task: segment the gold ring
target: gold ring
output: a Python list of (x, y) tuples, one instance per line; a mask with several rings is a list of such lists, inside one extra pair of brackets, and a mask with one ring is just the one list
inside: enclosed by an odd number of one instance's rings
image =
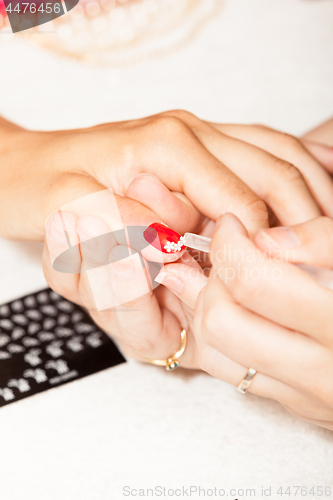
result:
[(174, 354), (168, 358), (163, 360), (160, 360), (146, 359), (146, 361), (154, 365), (161, 366), (165, 366), (167, 371), (171, 371), (179, 367), (180, 363), (179, 360), (180, 356), (184, 353), (186, 346), (187, 341), (186, 330), (182, 328), (181, 335), (181, 341), (179, 349), (177, 350), (175, 354)]
[(254, 378), (257, 372), (255, 369), (251, 368), (250, 367), (245, 377), (240, 383), (237, 388), (240, 393), (245, 394), (248, 389), (253, 381)]

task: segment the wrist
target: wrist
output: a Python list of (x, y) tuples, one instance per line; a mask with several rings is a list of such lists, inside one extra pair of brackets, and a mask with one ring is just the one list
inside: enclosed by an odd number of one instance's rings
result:
[(39, 132), (31, 132), (8, 122), (6, 124), (1, 118), (0, 130), (0, 236), (10, 239), (26, 239), (30, 235), (24, 230), (27, 225), (26, 220), (29, 216), (31, 201), (36, 195), (36, 183), (39, 178), (35, 179), (36, 151), (35, 142)]

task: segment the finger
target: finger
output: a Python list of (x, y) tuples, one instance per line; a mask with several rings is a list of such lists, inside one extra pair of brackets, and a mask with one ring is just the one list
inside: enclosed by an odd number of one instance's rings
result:
[[(333, 320), (332, 297), (332, 292), (323, 288), (307, 274), (293, 264), (266, 258), (246, 236), (239, 231), (239, 222), (233, 215), (228, 214), (220, 220), (211, 245), (211, 259), (217, 272), (236, 301), (254, 312), (283, 326), (311, 336), (324, 343), (330, 342), (331, 336), (331, 325)], [(219, 253), (224, 244), (228, 249), (227, 258)]]
[[(203, 122), (196, 117), (188, 113), (181, 113), (181, 117), (193, 131), (205, 147), (234, 173), (240, 178), (259, 196), (270, 206), (281, 221), (292, 220), (298, 223), (320, 215), (320, 211), (300, 171), (289, 162), (284, 161), (279, 155), (274, 156), (266, 151), (245, 142), (238, 140), (226, 135), (215, 127)], [(170, 114), (180, 113), (172, 111)], [(328, 174), (323, 171), (324, 176)], [(294, 200), (292, 205), (290, 199)], [(235, 213), (231, 208), (229, 211)], [(331, 193), (333, 193), (333, 183)]]
[[(117, 246), (110, 252), (110, 267), (111, 287), (116, 303), (116, 309), (109, 314), (116, 314), (121, 341), (135, 351), (140, 358), (161, 359), (166, 359), (178, 350), (180, 342), (180, 335), (181, 327), (178, 318), (165, 308), (161, 310), (155, 296), (151, 292), (148, 270), (148, 264), (136, 253), (128, 255), (128, 247)], [(187, 346), (186, 355), (182, 356), (182, 366), (186, 366), (186, 359), (191, 356), (192, 346)]]
[(81, 305), (81, 301), (78, 290), (79, 275), (81, 268), (81, 261), (78, 243), (78, 238), (75, 226), (78, 217), (69, 212), (57, 211), (50, 215), (46, 222), (45, 231), (45, 243), (43, 255), (43, 268), (46, 279), (50, 287), (55, 291), (66, 298)]
[[(258, 228), (268, 227), (268, 212), (264, 202), (236, 175), (204, 147), (190, 128), (182, 120), (172, 116), (159, 116), (148, 120), (140, 126), (135, 128), (135, 142), (139, 145), (136, 151), (136, 161), (139, 166), (144, 165), (147, 172), (157, 176), (167, 186), (169, 190), (183, 193), (200, 212), (210, 219), (216, 220), (218, 216), (228, 211), (233, 211), (241, 219), (252, 234), (257, 232)], [(157, 144), (160, 146), (151, 151), (151, 144)], [(149, 147), (150, 154), (146, 155)]]
[[(248, 390), (260, 396), (266, 397), (280, 401), (284, 406), (288, 405), (295, 408), (308, 418), (329, 418), (332, 414), (331, 391), (327, 382), (328, 392), (324, 390), (314, 392), (315, 396), (310, 393), (310, 387), (314, 388), (314, 384), (308, 375), (309, 386), (304, 382), (305, 389), (297, 390), (292, 380), (291, 386), (283, 381), (285, 366), (275, 378), (267, 375), (260, 371), (263, 356), (265, 356), (265, 349), (269, 343), (265, 344), (266, 331), (262, 332), (261, 339), (255, 350), (258, 356), (255, 360), (253, 356), (251, 335), (248, 337), (251, 343), (247, 343), (247, 326), (251, 319), (245, 318), (244, 328), (238, 323), (239, 309), (232, 311), (235, 306), (239, 308), (221, 281), (210, 277), (207, 287), (200, 295), (197, 305), (197, 313), (194, 333), (200, 354), (199, 361), (201, 368), (220, 379), (237, 386), (247, 373), (247, 367), (255, 368), (258, 372)], [(246, 335), (239, 344), (235, 359), (230, 356), (229, 345), (234, 342), (233, 336), (235, 332), (238, 337), (237, 325)], [(267, 365), (274, 365), (275, 359), (273, 355)], [(323, 394), (323, 401), (320, 401), (320, 394)], [(236, 319), (237, 327), (232, 324)], [(225, 338), (226, 346), (221, 338)], [(287, 373), (292, 368), (288, 366)], [(239, 360), (242, 355), (243, 363)], [(323, 380), (319, 376), (316, 380)], [(288, 348), (284, 354), (288, 354)]]
[(325, 420), (311, 419), (298, 414), (296, 410), (294, 410), (286, 405), (285, 404), (285, 408), (291, 413), (297, 417), (302, 419), (309, 423), (310, 423), (316, 426), (322, 427), (326, 429), (333, 430), (333, 425), (332, 420)]
[(319, 126), (308, 132), (303, 136), (303, 139), (322, 143), (333, 147), (333, 117), (326, 122), (319, 125)]
[[(149, 174), (141, 174), (133, 180), (126, 192), (127, 196), (140, 202), (156, 213), (171, 227), (182, 234), (191, 231), (209, 237), (214, 233), (215, 222), (204, 217), (182, 193), (172, 192), (156, 177)], [(210, 265), (207, 254), (190, 249), (189, 252), (196, 257), (202, 268), (209, 267)]]
[(108, 224), (100, 218), (95, 216), (83, 216), (77, 219), (76, 228), (80, 243), (80, 248), (82, 263), (82, 268), (79, 283), (79, 292), (84, 305), (90, 311), (95, 309), (99, 311), (112, 307), (114, 304), (112, 297), (108, 291), (110, 287), (109, 280), (109, 272), (107, 268), (109, 262), (108, 257), (111, 250), (118, 245), (115, 235), (118, 231), (112, 232)]
[(169, 264), (163, 267), (155, 279), (156, 282), (162, 284), (180, 298), (184, 304), (193, 309), (195, 308), (196, 301), (202, 289), (207, 285), (208, 279), (203, 273), (199, 265), (191, 258), (194, 265), (192, 266), (180, 263)]
[(264, 230), (258, 232), (254, 239), (255, 244), (259, 248), (273, 257), (277, 255), (287, 261), (296, 262), (319, 266), (326, 268), (333, 269), (333, 219), (326, 217), (320, 217), (299, 225), (288, 227), (281, 227)]
[[(209, 312), (211, 291), (213, 296), (217, 294), (212, 289), (212, 282), (209, 282), (207, 288), (201, 293), (197, 304), (194, 333), (198, 351), (198, 360), (200, 368), (216, 378), (228, 383), (237, 387), (247, 374), (249, 365), (246, 363), (244, 366), (227, 357), (224, 353), (216, 349), (209, 344), (210, 330)], [(249, 387), (248, 392), (263, 397), (276, 400), (285, 405), (289, 404), (290, 406), (296, 404), (304, 406), (308, 400), (305, 396), (286, 384), (261, 373), (257, 373)], [(225, 299), (228, 304), (231, 299), (226, 294)], [(210, 290), (207, 294), (208, 286)]]
[(184, 252), (186, 247), (180, 244), (178, 249), (173, 249), (167, 248), (168, 242), (176, 243), (180, 242), (181, 235), (177, 232), (167, 226), (164, 222), (159, 219), (158, 215), (148, 208), (140, 203), (129, 198), (123, 197), (118, 195), (114, 195), (118, 207), (122, 222), (126, 228), (126, 239), (123, 232), (114, 234), (119, 244), (129, 244), (133, 249), (142, 254), (145, 259), (155, 262), (171, 262), (179, 259)]
[[(69, 210), (74, 213), (79, 217), (88, 216), (98, 217), (104, 221), (109, 228), (108, 233), (112, 233), (119, 244), (129, 245), (149, 260), (160, 262), (168, 262), (177, 260), (185, 251), (185, 246), (179, 244), (181, 235), (165, 225), (154, 212), (145, 206), (131, 199), (116, 194), (110, 189), (103, 189), (75, 199), (61, 208), (64, 210)], [(169, 249), (168, 244), (175, 245)], [(88, 246), (88, 241), (84, 243)]]
[[(299, 169), (317, 202), (326, 215), (333, 215), (333, 209), (331, 201), (333, 196), (333, 182), (330, 176), (321, 165), (308, 151), (304, 146), (301, 141), (294, 137), (263, 126), (218, 124), (212, 124), (215, 128), (227, 135), (251, 144), (266, 151), (275, 157), (285, 161), (278, 165), (277, 174), (283, 180), (285, 172), (291, 174), (296, 172), (287, 165), (293, 165)], [(274, 188), (281, 185), (273, 183)], [(275, 179), (274, 172), (268, 175), (274, 174), (271, 180)]]
[(290, 405), (284, 404), (283, 406), (293, 415), (317, 426), (329, 429), (333, 429), (333, 410), (321, 404), (319, 404), (316, 400), (306, 399), (302, 401), (296, 401)]
[(171, 193), (169, 189), (155, 176), (148, 174), (141, 174), (133, 180), (127, 189), (126, 196), (143, 204), (159, 216), (161, 220), (177, 231), (182, 234), (188, 231), (197, 231), (201, 230), (200, 223), (202, 220), (202, 216), (193, 204), (184, 196), (180, 193)]
[(332, 356), (331, 352), (312, 339), (294, 331), (288, 330), (253, 313), (235, 302), (228, 292), (225, 286), (215, 275), (213, 268), (207, 289), (205, 301), (208, 305), (205, 314), (205, 327), (207, 343), (231, 359), (244, 366), (250, 366), (263, 374), (280, 381), (294, 388), (309, 397), (314, 398), (327, 405), (333, 401), (333, 392), (330, 381), (333, 375)]
[[(109, 275), (110, 253), (116, 248), (121, 248), (126, 251), (128, 256), (134, 253), (139, 260), (140, 254), (128, 246), (129, 242), (140, 243), (139, 238), (142, 233), (142, 227), (132, 225), (126, 228), (135, 230), (134, 236), (127, 239), (123, 231), (111, 231), (110, 226), (103, 220), (98, 217), (92, 216), (84, 216), (77, 219), (76, 227), (80, 240), (80, 247), (83, 266), (79, 286), (81, 296), (85, 306), (89, 309), (96, 309), (100, 311), (119, 305), (112, 292), (112, 288)], [(127, 292), (127, 300), (129, 301), (138, 296), (142, 293), (141, 289), (137, 287)], [(134, 211), (129, 215), (132, 219), (136, 217), (136, 212)], [(126, 246), (121, 247), (117, 244), (124, 242)], [(147, 289), (147, 280), (143, 280)], [(135, 297), (131, 295), (131, 292), (136, 293)], [(111, 226), (114, 221), (110, 221)], [(144, 293), (148, 293), (146, 288)], [(146, 250), (143, 248), (142, 253)], [(158, 269), (162, 266), (159, 264)]]
[[(76, 225), (81, 238), (88, 238), (84, 241), (94, 241), (93, 247), (81, 244), (84, 271), (80, 276), (79, 289), (84, 305), (89, 311), (95, 321), (108, 332), (117, 337), (132, 355), (139, 359), (147, 357), (166, 358), (178, 349), (180, 340), (180, 327), (177, 318), (165, 311), (164, 316), (161, 312), (157, 301), (151, 290), (150, 282), (147, 272), (148, 265), (137, 252), (128, 247), (118, 245), (115, 239), (110, 238), (106, 242), (104, 237), (107, 226), (104, 221), (96, 220), (92, 217), (82, 217)], [(105, 266), (105, 254), (108, 263)], [(100, 266), (101, 261), (104, 265)]]
[(333, 147), (322, 144), (304, 139), (301, 140), (305, 148), (312, 154), (314, 158), (316, 158), (319, 163), (325, 167), (328, 172), (333, 173)]

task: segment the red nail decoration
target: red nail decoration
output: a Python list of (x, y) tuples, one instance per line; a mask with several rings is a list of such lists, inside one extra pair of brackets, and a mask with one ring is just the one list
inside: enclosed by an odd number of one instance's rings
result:
[(175, 231), (164, 225), (160, 223), (154, 223), (147, 227), (143, 234), (145, 239), (149, 243), (155, 248), (165, 253), (176, 253), (185, 250), (186, 246), (184, 237)]

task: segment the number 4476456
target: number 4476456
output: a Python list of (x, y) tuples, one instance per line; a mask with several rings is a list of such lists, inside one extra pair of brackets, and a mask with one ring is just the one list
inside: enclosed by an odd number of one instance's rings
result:
[[(19, 13), (23, 13), (24, 14), (28, 12), (30, 13), (41, 12), (52, 13), (54, 7), (54, 12), (56, 13), (60, 13), (60, 5), (56, 3), (56, 4), (49, 3), (43, 4), (43, 3), (38, 6), (34, 3), (21, 3), (23, 4), (17, 3), (13, 9), (11, 3), (7, 6), (6, 11), (10, 13), (15, 12), (19, 14)], [(22, 9), (21, 10), (21, 5), (22, 5)]]

